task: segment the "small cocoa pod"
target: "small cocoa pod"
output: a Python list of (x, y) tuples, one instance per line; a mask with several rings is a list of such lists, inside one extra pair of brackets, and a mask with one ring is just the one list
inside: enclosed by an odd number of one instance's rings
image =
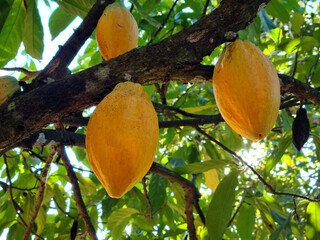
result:
[(309, 121), (308, 119), (306, 110), (303, 108), (299, 108), (296, 114), (296, 116), (293, 122), (292, 129), (292, 141), (297, 150), (300, 151), (303, 146), (307, 141), (309, 137), (310, 128)]

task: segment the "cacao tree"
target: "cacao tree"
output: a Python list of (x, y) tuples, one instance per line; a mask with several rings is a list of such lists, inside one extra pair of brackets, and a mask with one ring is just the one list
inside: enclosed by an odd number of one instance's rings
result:
[[(319, 107), (320, 103), (320, 71), (319, 56), (320, 34), (319, 1), (293, 0), (221, 0), (127, 0), (122, 2), (136, 20), (139, 30), (138, 47), (115, 58), (103, 61), (97, 45), (95, 31), (98, 20), (111, 0), (0, 0), (0, 76), (12, 75), (19, 80), (20, 90), (0, 106), (0, 232), (3, 239), (320, 239), (319, 167), (320, 147)], [(119, 83), (129, 81), (141, 84), (149, 96), (157, 113), (160, 128), (158, 147), (152, 167), (139, 183), (119, 199), (110, 197), (93, 172), (88, 160), (85, 148), (86, 128), (90, 116), (99, 102)], [(239, 135), (225, 123), (219, 112), (212, 87), (212, 78), (214, 67), (224, 47), (238, 38), (248, 40), (258, 47), (272, 62), (277, 71), (281, 88), (281, 104), (276, 122), (268, 136), (255, 143)], [(60, 39), (60, 45), (52, 56), (47, 55), (55, 43), (55, 39)], [(246, 96), (254, 100), (259, 101), (257, 96)]]

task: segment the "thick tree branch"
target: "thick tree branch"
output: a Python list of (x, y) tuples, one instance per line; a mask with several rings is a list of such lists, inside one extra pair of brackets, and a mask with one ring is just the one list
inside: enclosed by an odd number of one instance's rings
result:
[(106, 6), (114, 2), (114, 0), (97, 0), (80, 25), (74, 32), (72, 36), (68, 39), (66, 43), (62, 46), (60, 48), (54, 57), (45, 68), (33, 82), (32, 84), (35, 86), (48, 82), (47, 78), (49, 77), (55, 79), (65, 75), (67, 68), (85, 42), (91, 35), (95, 28), (99, 19), (103, 12)]
[(64, 146), (59, 146), (58, 148), (58, 152), (61, 157), (62, 160), (67, 171), (67, 174), (72, 185), (72, 187), (76, 203), (76, 205), (81, 216), (85, 224), (87, 232), (89, 233), (90, 237), (94, 240), (98, 240), (95, 230), (91, 222), (90, 217), (88, 213), (85, 205), (82, 198), (80, 188), (79, 186), (77, 177), (73, 170), (73, 168), (65, 151)]
[(38, 191), (35, 203), (34, 209), (27, 227), (24, 234), (23, 239), (23, 240), (27, 240), (28, 239), (35, 221), (39, 211), (40, 210), (44, 195), (45, 191), (45, 187), (47, 182), (48, 175), (50, 167), (56, 152), (55, 148), (52, 148), (48, 156), (44, 167), (42, 171), (42, 173), (39, 190)]
[[(210, 54), (216, 47), (227, 41), (230, 32), (236, 32), (243, 29), (253, 20), (261, 6), (266, 4), (270, 0), (253, 0), (249, 2), (233, 0), (224, 0), (216, 10), (203, 17), (193, 25), (155, 44), (135, 49), (125, 54), (73, 75), (60, 78), (49, 79), (51, 83), (18, 95), (0, 107), (0, 150), (13, 145), (51, 123), (57, 122), (62, 119), (97, 103), (119, 82), (128, 80), (144, 84), (150, 84), (156, 82), (178, 81), (195, 82), (206, 80), (203, 76), (195, 74), (203, 57)], [(49, 68), (58, 71), (62, 59), (56, 61), (57, 67)], [(187, 77), (181, 80), (181, 75)], [(42, 78), (39, 74), (38, 79)]]
[(316, 89), (309, 86), (309, 85), (302, 82), (293, 78), (283, 74), (279, 74), (280, 81), (281, 85), (281, 91), (286, 93), (290, 93), (298, 97), (299, 98), (307, 99), (316, 105), (320, 105), (320, 92)]

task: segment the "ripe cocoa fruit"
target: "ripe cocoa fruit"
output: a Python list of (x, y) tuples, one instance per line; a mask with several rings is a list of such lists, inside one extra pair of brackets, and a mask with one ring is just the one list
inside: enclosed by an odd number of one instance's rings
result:
[(106, 190), (110, 197), (119, 198), (134, 187), (147, 173), (151, 166), (155, 156), (158, 142), (159, 129), (157, 116), (152, 103), (147, 94), (140, 84), (129, 82), (124, 82), (117, 85), (112, 92), (105, 97), (97, 106), (90, 118), (87, 128), (86, 145), (88, 159), (93, 171)]
[(307, 141), (309, 137), (310, 130), (310, 126), (309, 121), (307, 115), (307, 113), (305, 109), (301, 107), (297, 111), (296, 116), (293, 122), (292, 129), (292, 141), (297, 150), (300, 151), (303, 146)]
[(4, 76), (0, 77), (0, 105), (7, 101), (15, 92), (19, 91), (20, 87), (18, 82), (14, 77), (10, 76)]
[(270, 60), (260, 51), (260, 49), (250, 42), (237, 39), (235, 42), (229, 44), (223, 51), (215, 67), (213, 77), (213, 87), (216, 103), (224, 119), (231, 128), (239, 134), (253, 141), (257, 141), (267, 136), (271, 130), (277, 118), (280, 104), (280, 88), (279, 79), (276, 71)]
[(113, 3), (107, 6), (98, 22), (96, 29), (96, 38), (99, 50), (104, 59), (108, 60), (118, 56), (137, 47), (138, 42), (139, 34), (137, 23), (131, 13), (122, 4), (118, 3)]

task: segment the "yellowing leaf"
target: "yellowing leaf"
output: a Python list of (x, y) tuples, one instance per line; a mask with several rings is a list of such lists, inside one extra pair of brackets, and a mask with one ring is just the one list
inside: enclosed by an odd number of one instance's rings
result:
[[(220, 181), (219, 180), (218, 175), (216, 169), (211, 169), (211, 170), (204, 172), (206, 185), (207, 185), (214, 193)], [(210, 158), (207, 154), (205, 148), (204, 151), (204, 161), (212, 160)]]
[(216, 169), (211, 169), (213, 170), (210, 170), (204, 173), (205, 177), (206, 184), (214, 193), (220, 181), (219, 180), (218, 175)]
[(190, 113), (198, 113), (208, 109), (214, 109), (215, 106), (213, 105), (207, 105), (203, 106), (192, 107), (186, 108), (182, 108), (182, 110), (187, 112)]

